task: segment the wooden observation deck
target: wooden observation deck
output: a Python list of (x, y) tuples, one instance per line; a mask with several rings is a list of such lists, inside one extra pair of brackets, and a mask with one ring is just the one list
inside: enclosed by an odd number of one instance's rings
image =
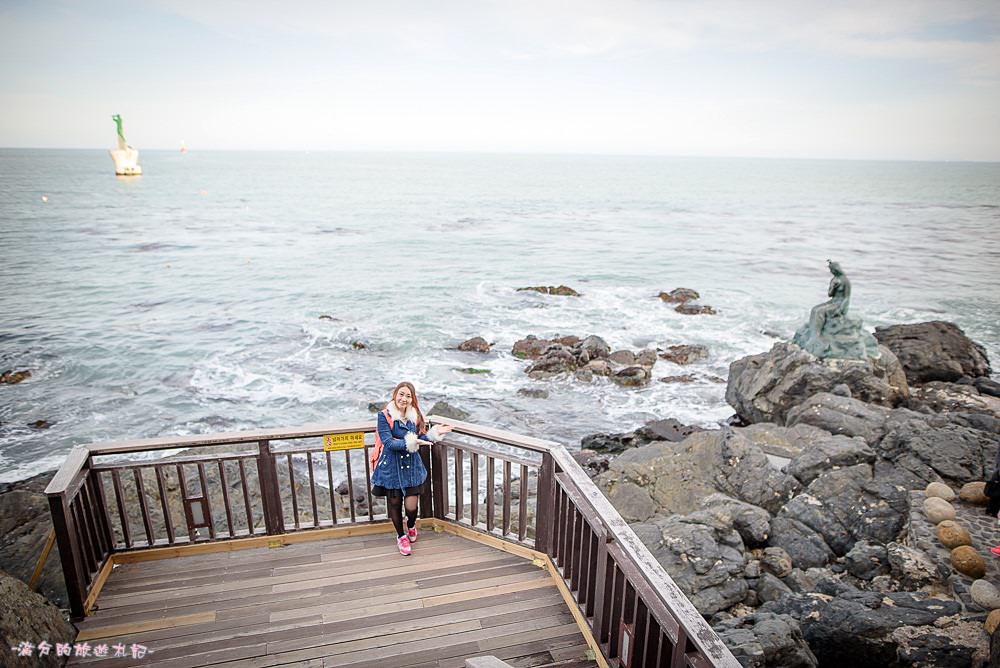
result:
[[(467, 658), (492, 655), (514, 666), (739, 667), (737, 661), (571, 456), (560, 444), (430, 415), (429, 420), (454, 426), (450, 438), (420, 450), (432, 483), (419, 504), (419, 538), (410, 557), (399, 556), (382, 500), (372, 497), (367, 454), (375, 422), (91, 445), (74, 448), (47, 490), (79, 643), (89, 643), (90, 656), (74, 656), (69, 665), (122, 666), (362, 666), (461, 667)], [(184, 447), (180, 456), (161, 456)]]

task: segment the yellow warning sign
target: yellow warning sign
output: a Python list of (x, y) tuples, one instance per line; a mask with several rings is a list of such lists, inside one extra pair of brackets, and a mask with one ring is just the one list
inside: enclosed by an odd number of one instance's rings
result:
[(332, 434), (324, 435), (324, 450), (329, 451), (346, 450), (364, 447), (364, 432), (350, 432), (352, 433)]

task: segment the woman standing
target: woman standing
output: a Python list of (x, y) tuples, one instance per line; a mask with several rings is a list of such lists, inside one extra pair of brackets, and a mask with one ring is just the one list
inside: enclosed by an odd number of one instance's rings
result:
[[(417, 395), (413, 385), (408, 382), (401, 382), (394, 388), (390, 402), (378, 415), (377, 428), (378, 438), (382, 445), (382, 451), (374, 467), (372, 478), (372, 495), (386, 496), (389, 516), (396, 530), (398, 549), (403, 556), (411, 555), (411, 543), (417, 540), (416, 519), (418, 497), (427, 490), (427, 471), (419, 454), (419, 441), (436, 442), (453, 429), (449, 426), (437, 425), (428, 430), (418, 403)], [(404, 503), (407, 521), (405, 532), (402, 518)]]

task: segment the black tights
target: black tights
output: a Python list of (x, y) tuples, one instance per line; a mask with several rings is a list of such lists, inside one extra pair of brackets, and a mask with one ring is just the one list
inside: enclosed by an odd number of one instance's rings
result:
[[(387, 497), (389, 519), (393, 522), (398, 538), (404, 536), (403, 521), (403, 497)], [(407, 528), (414, 528), (417, 517), (417, 504), (418, 496), (406, 496), (405, 500), (407, 524)]]

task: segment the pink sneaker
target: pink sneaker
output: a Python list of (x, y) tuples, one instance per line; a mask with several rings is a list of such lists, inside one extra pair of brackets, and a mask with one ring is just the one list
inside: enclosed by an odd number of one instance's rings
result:
[(407, 529), (407, 536), (411, 544), (417, 541), (418, 537), (418, 532), (416, 527)]
[(408, 537), (404, 535), (397, 539), (397, 543), (400, 554), (404, 556), (411, 556), (411, 548), (410, 541)]

